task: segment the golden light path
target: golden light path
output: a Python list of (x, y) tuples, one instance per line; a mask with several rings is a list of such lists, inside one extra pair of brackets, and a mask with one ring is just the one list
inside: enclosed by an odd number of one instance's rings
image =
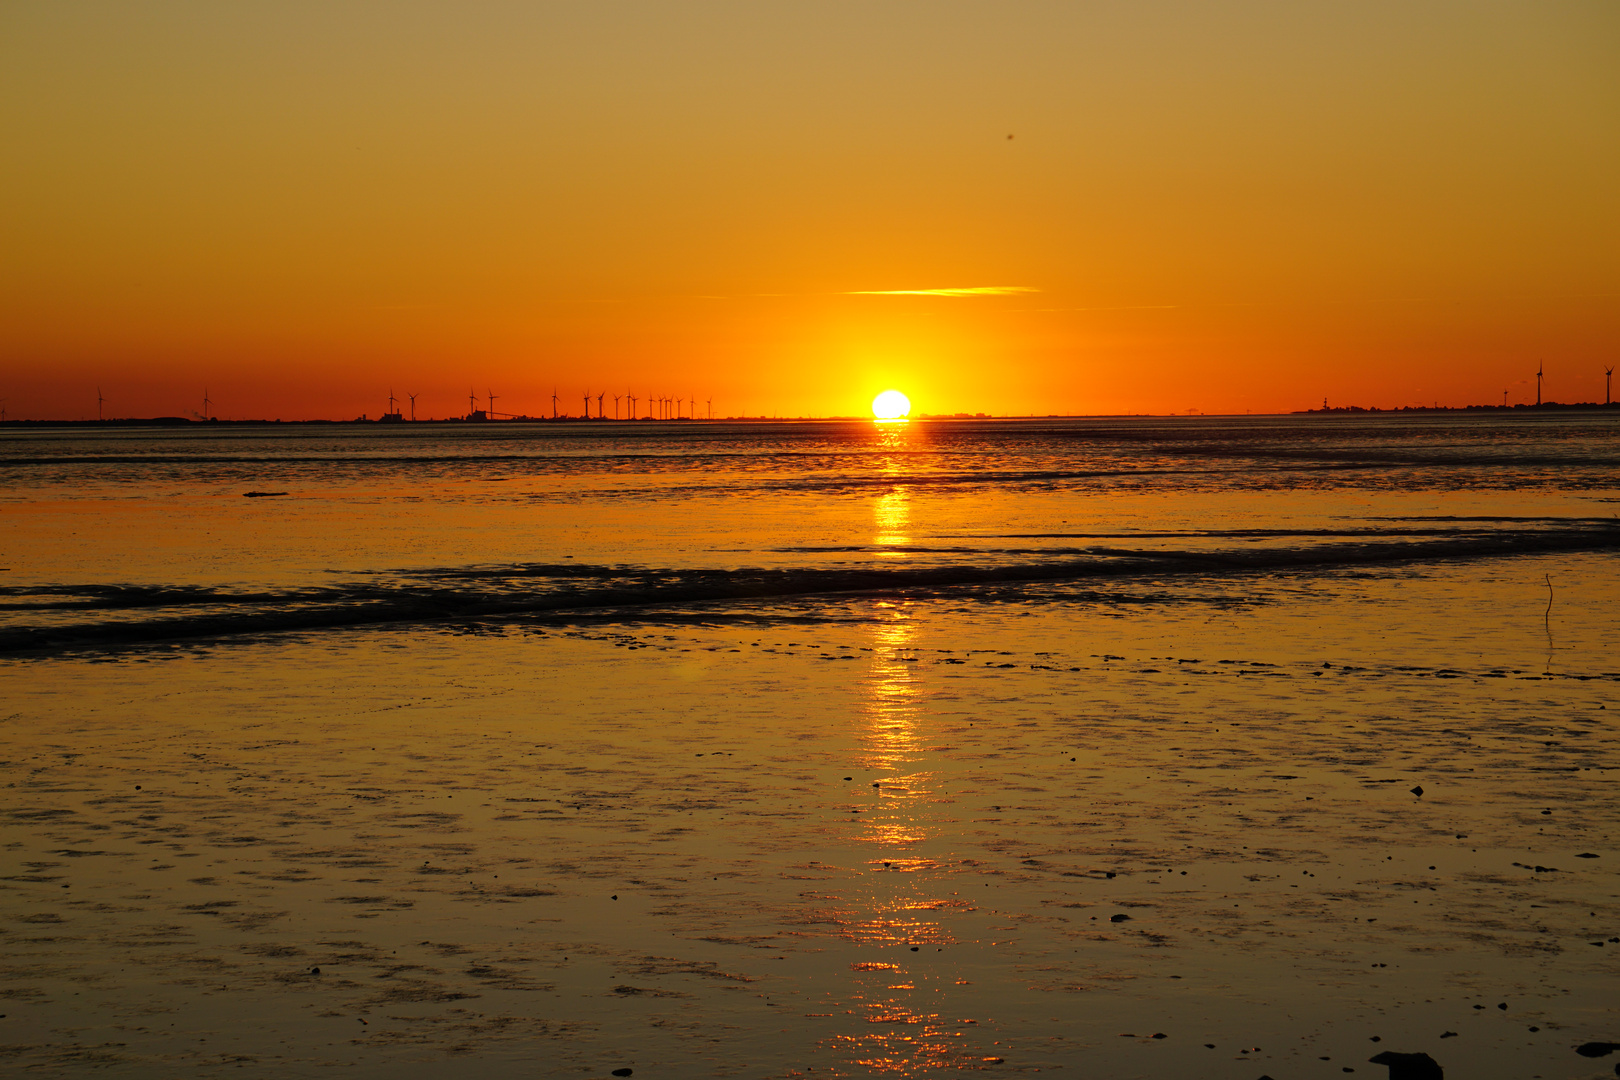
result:
[(880, 421), (900, 421), (906, 418), (911, 408), (911, 403), (908, 397), (898, 390), (889, 389), (880, 393), (874, 398), (871, 406), (874, 418)]
[[(827, 1040), (848, 1069), (867, 1075), (908, 1078), (983, 1068), (986, 1060), (963, 1022), (944, 1009), (955, 971), (910, 954), (959, 944), (940, 917), (945, 910), (973, 910), (973, 905), (941, 885), (944, 875), (930, 846), (940, 837), (941, 778), (930, 763), (931, 744), (923, 681), (916, 662), (916, 631), (907, 600), (878, 600), (871, 632), (871, 658), (863, 689), (865, 699), (859, 737), (864, 767), (883, 777), (872, 810), (860, 818), (865, 890), (845, 914), (844, 936), (872, 950), (863, 961), (851, 964), (850, 1011), (862, 1023)], [(899, 486), (873, 504), (876, 544), (906, 544), (911, 531), (908, 491)]]

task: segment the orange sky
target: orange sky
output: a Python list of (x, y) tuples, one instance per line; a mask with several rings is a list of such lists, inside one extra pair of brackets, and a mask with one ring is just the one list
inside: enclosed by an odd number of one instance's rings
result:
[[(500, 394), (500, 410), (542, 412), (555, 385), (573, 413), (584, 390), (714, 398), (716, 414), (860, 413), (877, 390), (898, 385), (925, 412), (1279, 411), (1316, 405), (1528, 401), (1540, 359), (1551, 400), (1602, 400), (1602, 368), (1620, 356), (1620, 11), (1615, 3), (1078, 3), (418, 3), (13, 2), (0, 6), (0, 394), (9, 417), (94, 417), (98, 384), (113, 416), (199, 411), (205, 382), (220, 417), (345, 417), (382, 411), (389, 387), (418, 394), (419, 416), (464, 412), (468, 384)], [(854, 294), (990, 286), (1031, 291), (951, 296)]]

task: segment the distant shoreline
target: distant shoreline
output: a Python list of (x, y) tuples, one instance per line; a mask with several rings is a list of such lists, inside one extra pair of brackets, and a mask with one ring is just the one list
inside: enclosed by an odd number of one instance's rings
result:
[[(592, 424), (617, 425), (691, 425), (856, 422), (873, 422), (871, 417), (853, 416), (787, 417), (746, 416), (705, 418), (621, 419), (572, 417), (453, 418), (387, 421), (362, 417), (348, 420), (320, 419), (237, 419), (170, 417), (87, 419), (11, 419), (0, 421), (0, 429), (59, 427), (82, 428), (148, 427), (157, 428), (210, 428), (228, 426), (270, 426), (303, 425), (390, 427), (461, 425), (476, 427), (516, 425)], [(923, 414), (909, 419), (933, 422), (1054, 420), (1061, 419), (1202, 419), (1225, 417), (1331, 416), (1518, 413), (1620, 412), (1620, 404), (1545, 402), (1541, 404), (1377, 407), (1345, 406), (1267, 413), (1169, 413), (1013, 415)]]

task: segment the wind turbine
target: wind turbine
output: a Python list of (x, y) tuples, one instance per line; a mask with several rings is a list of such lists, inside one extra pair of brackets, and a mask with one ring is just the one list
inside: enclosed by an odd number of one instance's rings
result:
[(471, 386), (469, 389), (469, 408), (468, 419), (472, 419), (472, 415), (476, 412), (476, 401), (475, 394)]
[(489, 404), (488, 417), (493, 420), (495, 415), (495, 403), (498, 397), (494, 395), (491, 388), (486, 391)]
[(620, 407), (620, 403), (623, 398), (619, 395), (614, 395), (615, 403), (615, 420), (619, 420)]
[(416, 420), (415, 413), (415, 403), (418, 396), (417, 394), (408, 394), (410, 405), (410, 418), (413, 422)]
[(551, 397), (553, 408), (553, 414), (552, 419), (556, 420), (558, 413), (558, 394), (554, 385), (554, 391)]
[(208, 395), (208, 391), (205, 385), (203, 404), (204, 404), (203, 419), (207, 420), (210, 416), (212, 402)]
[(707, 418), (711, 421), (713, 417), (712, 408), (712, 399), (707, 399), (706, 403), (707, 407)]
[(682, 416), (681, 409), (682, 403), (686, 400), (682, 398), (676, 398), (675, 401), (676, 407), (675, 418), (679, 420)]
[(1536, 406), (1542, 405), (1542, 392), (1543, 370), (1542, 362), (1538, 361), (1538, 370), (1536, 374), (1537, 382)]
[(103, 413), (103, 405), (105, 400), (103, 396), (101, 387), (98, 385), (97, 390), (98, 412), (98, 421), (104, 420)]
[(597, 394), (598, 414), (597, 413), (598, 419), (604, 419), (605, 417), (603, 403), (605, 396), (605, 392)]
[(1606, 382), (1605, 389), (1605, 406), (1612, 404), (1612, 375), (1615, 369), (1613, 365), (1605, 368), (1605, 378)]
[(388, 413), (393, 414), (397, 413), (397, 399), (391, 386), (389, 396), (389, 402)]

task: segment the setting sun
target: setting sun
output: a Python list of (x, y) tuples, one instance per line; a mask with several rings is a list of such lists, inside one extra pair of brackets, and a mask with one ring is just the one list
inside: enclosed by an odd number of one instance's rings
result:
[(911, 408), (911, 403), (908, 397), (899, 391), (890, 389), (878, 394), (872, 402), (872, 413), (877, 420), (898, 420), (906, 418)]

